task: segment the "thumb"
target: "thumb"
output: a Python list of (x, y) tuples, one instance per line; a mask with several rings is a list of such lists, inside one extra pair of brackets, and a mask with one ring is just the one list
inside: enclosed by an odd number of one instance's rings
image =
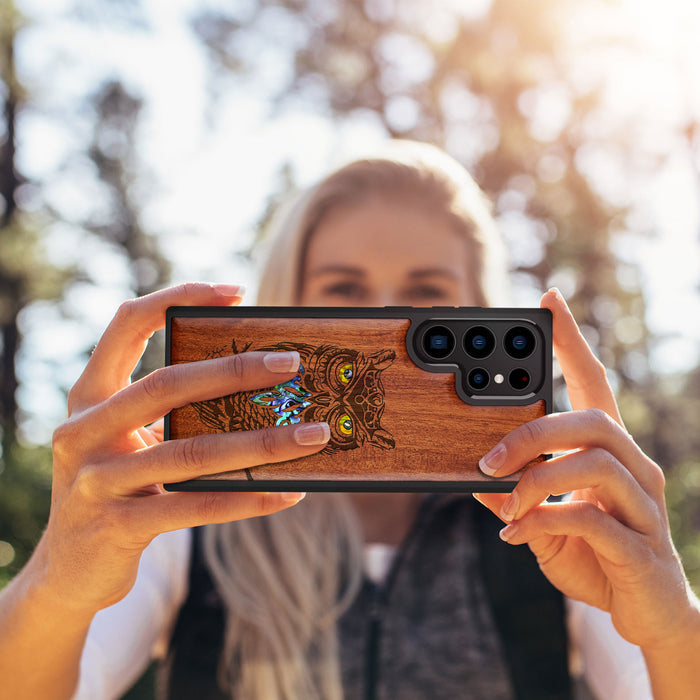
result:
[(549, 309), (553, 315), (553, 349), (563, 373), (572, 407), (576, 410), (594, 408), (602, 409), (624, 428), (623, 422), (611, 387), (607, 378), (605, 367), (595, 356), (582, 334), (563, 297), (558, 289), (552, 288), (543, 295), (539, 306)]

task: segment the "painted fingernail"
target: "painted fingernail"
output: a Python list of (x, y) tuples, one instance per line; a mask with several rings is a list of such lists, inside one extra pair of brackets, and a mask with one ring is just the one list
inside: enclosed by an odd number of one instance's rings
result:
[(517, 514), (519, 506), (519, 498), (517, 492), (513, 491), (503, 504), (500, 514), (503, 520), (509, 522), (515, 518)]
[(330, 426), (326, 423), (312, 423), (299, 425), (294, 432), (295, 441), (300, 445), (316, 445), (326, 443), (330, 438)]
[(505, 462), (506, 456), (506, 449), (504, 444), (500, 443), (480, 459), (479, 466), (482, 472), (490, 476), (494, 475)]
[(285, 503), (294, 504), (300, 501), (306, 496), (306, 492), (284, 492), (280, 494), (282, 499)]
[(519, 528), (514, 524), (510, 524), (505, 527), (499, 532), (499, 536), (503, 541), (507, 542), (511, 540), (516, 534)]
[(287, 352), (272, 352), (267, 354), (263, 357), (263, 361), (267, 369), (273, 372), (284, 373), (294, 372), (299, 369), (300, 357), (298, 351), (289, 351)]
[(245, 294), (246, 289), (246, 285), (213, 284), (213, 287), (215, 292), (221, 296), (228, 298), (241, 297)]

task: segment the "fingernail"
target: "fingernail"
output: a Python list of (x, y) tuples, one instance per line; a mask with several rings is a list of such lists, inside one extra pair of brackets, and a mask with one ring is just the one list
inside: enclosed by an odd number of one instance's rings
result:
[(505, 462), (506, 454), (506, 448), (501, 442), (479, 460), (479, 466), (482, 472), (492, 477)]
[(562, 294), (559, 289), (555, 286), (549, 289), (548, 292), (552, 292), (555, 296), (559, 302), (566, 306), (566, 302)]
[(246, 289), (246, 285), (213, 284), (213, 287), (217, 294), (226, 298), (241, 297), (245, 294)]
[(330, 438), (330, 426), (326, 423), (311, 423), (299, 425), (294, 432), (295, 441), (300, 445), (316, 445), (326, 443)]
[(282, 500), (286, 503), (294, 504), (299, 502), (306, 496), (306, 492), (283, 492), (279, 495), (281, 495)]
[(516, 517), (519, 506), (519, 498), (517, 492), (513, 491), (504, 503), (500, 512), (501, 517), (508, 523)]
[(267, 369), (273, 372), (286, 373), (297, 371), (300, 363), (300, 354), (296, 351), (287, 351), (283, 352), (274, 352), (266, 354), (262, 359)]
[(499, 536), (503, 541), (507, 542), (511, 540), (516, 534), (519, 528), (516, 524), (510, 524), (505, 527), (499, 532)]

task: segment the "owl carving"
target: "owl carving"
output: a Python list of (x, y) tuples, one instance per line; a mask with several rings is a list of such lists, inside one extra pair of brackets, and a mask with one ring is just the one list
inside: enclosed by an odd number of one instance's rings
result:
[[(252, 349), (252, 343), (239, 350), (234, 338), (231, 347), (234, 353), (251, 350), (272, 351), (298, 351), (300, 355), (300, 368), (293, 379), (265, 390), (243, 392), (193, 404), (203, 424), (218, 431), (252, 430), (278, 425), (323, 421), (329, 424), (332, 436), (322, 453), (331, 454), (369, 444), (381, 449), (392, 449), (396, 446), (392, 435), (381, 426), (385, 395), (380, 375), (395, 360), (395, 351), (381, 350), (371, 355), (359, 351), (326, 344), (316, 346), (300, 343), (283, 343)], [(225, 354), (218, 351), (211, 356)]]

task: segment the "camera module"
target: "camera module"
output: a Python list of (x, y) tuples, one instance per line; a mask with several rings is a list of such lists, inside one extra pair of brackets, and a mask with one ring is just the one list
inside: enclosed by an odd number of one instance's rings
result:
[(455, 343), (454, 335), (451, 330), (443, 326), (432, 326), (424, 333), (423, 340), (423, 348), (425, 352), (430, 358), (437, 359), (442, 359), (450, 355), (454, 349)]
[(485, 358), (493, 352), (496, 342), (493, 332), (489, 329), (483, 326), (476, 326), (469, 329), (464, 336), (464, 349), (471, 357), (479, 359)]
[(467, 380), (470, 388), (476, 391), (480, 391), (484, 389), (488, 386), (490, 379), (488, 372), (483, 368), (475, 368), (468, 374)]
[(510, 356), (519, 359), (523, 359), (529, 356), (533, 351), (535, 347), (535, 337), (530, 329), (520, 326), (509, 329), (505, 336), (505, 350)]
[(522, 368), (516, 368), (509, 373), (509, 383), (513, 389), (520, 391), (525, 389), (530, 384), (530, 375), (528, 371)]

